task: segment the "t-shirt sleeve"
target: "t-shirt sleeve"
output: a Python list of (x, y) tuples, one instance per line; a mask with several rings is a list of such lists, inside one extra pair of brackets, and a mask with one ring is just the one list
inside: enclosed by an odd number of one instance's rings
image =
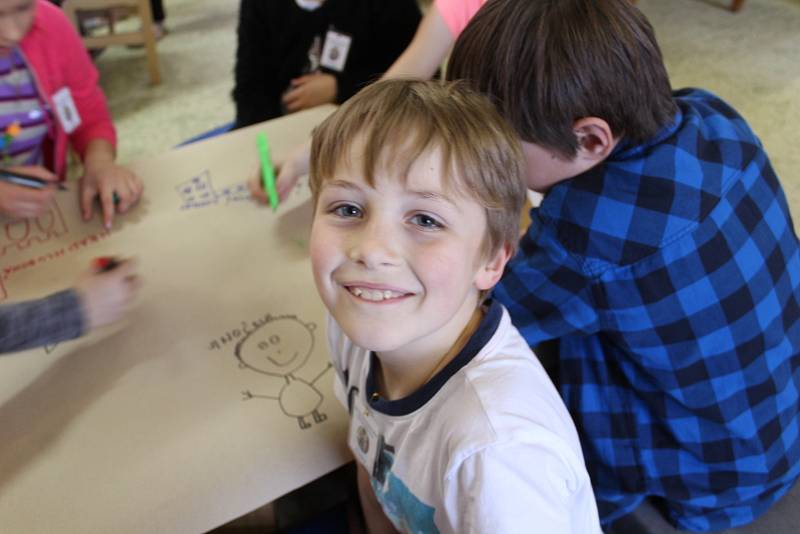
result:
[(497, 532), (511, 533), (546, 532), (550, 534), (601, 534), (599, 519), (588, 476), (577, 458), (567, 459), (560, 451), (556, 442), (512, 443), (495, 445), (471, 455), (463, 461), (446, 487), (445, 503), (449, 503), (447, 513), (453, 531), (468, 533)]
[(485, 2), (487, 0), (436, 0), (434, 6), (439, 12), (454, 38), (458, 37), (470, 20)]

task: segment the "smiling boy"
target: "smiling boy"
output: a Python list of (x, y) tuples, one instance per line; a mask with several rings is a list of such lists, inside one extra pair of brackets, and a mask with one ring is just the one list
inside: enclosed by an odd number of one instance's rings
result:
[(327, 330), (337, 375), (336, 392), (351, 413), (349, 444), (359, 465), (359, 488), (369, 531), (391, 528), (416, 532), (529, 532), (533, 525), (547, 533), (600, 533), (597, 512), (574, 426), (547, 375), (498, 303), (484, 298), (500, 277), (516, 243), (518, 218), (525, 194), (520, 151), (514, 134), (486, 99), (459, 86), (416, 81), (385, 81), (370, 86), (351, 99), (314, 132), (310, 186), (315, 206), (310, 248), (316, 286), (332, 317)]

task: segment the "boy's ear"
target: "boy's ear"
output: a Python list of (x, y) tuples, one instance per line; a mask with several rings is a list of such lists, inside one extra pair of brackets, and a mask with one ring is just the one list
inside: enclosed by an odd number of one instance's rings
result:
[(614, 137), (610, 127), (605, 120), (595, 117), (584, 117), (576, 121), (573, 125), (573, 130), (576, 136), (578, 143), (578, 152), (577, 156), (583, 159), (598, 162), (606, 159), (613, 150), (617, 143), (618, 139)]
[(488, 258), (481, 266), (475, 277), (475, 286), (480, 291), (488, 290), (494, 287), (500, 279), (503, 274), (505, 266), (512, 254), (512, 248), (510, 244), (504, 243), (495, 254)]

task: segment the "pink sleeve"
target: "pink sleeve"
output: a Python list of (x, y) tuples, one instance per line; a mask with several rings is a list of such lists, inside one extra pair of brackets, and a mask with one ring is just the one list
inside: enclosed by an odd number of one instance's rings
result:
[(487, 0), (435, 0), (434, 6), (439, 12), (455, 40), (467, 25), (469, 21)]
[(82, 122), (80, 127), (70, 134), (70, 142), (82, 159), (89, 143), (95, 139), (105, 139), (116, 147), (116, 134), (107, 105), (106, 99), (99, 85), (99, 74), (80, 38), (64, 14), (57, 9), (58, 13), (53, 15), (52, 28), (58, 36), (61, 56), (65, 66), (65, 81), (70, 90)]

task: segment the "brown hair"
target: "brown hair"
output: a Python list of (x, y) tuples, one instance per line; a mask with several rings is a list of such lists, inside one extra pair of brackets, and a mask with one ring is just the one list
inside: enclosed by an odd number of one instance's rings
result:
[(615, 136), (641, 142), (651, 138), (674, 118), (677, 108), (672, 98), (669, 80), (652, 27), (641, 12), (628, 0), (489, 0), (475, 15), (456, 42), (447, 69), (447, 79), (464, 79), (474, 88), (490, 97), (524, 140), (550, 148), (570, 157), (576, 154), (577, 140), (572, 128), (575, 121), (584, 117), (597, 117), (606, 120)]
[(416, 159), (430, 150), (440, 149), (442, 159), (441, 175), (445, 189), (477, 200), (486, 210), (487, 232), (483, 242), (484, 253), (489, 256), (506, 244), (515, 249), (519, 233), (519, 217), (526, 193), (521, 150), (515, 133), (486, 98), (461, 84), (413, 80), (388, 80), (375, 83), (363, 89), (344, 104), (315, 130), (312, 141), (309, 184), (315, 204), (324, 180), (332, 178), (338, 168), (351, 157), (352, 147), (359, 146), (363, 153), (363, 175), (368, 184), (374, 185), (374, 175), (378, 165), (403, 179)]

